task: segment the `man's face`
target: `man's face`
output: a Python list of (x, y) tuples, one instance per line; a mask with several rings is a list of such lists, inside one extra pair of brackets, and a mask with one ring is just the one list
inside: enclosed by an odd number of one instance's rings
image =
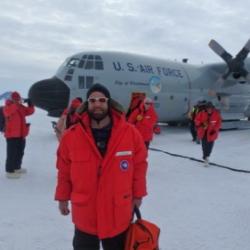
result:
[(22, 100), (20, 99), (18, 100), (13, 100), (13, 103), (20, 104), (22, 104)]
[(213, 110), (211, 107), (208, 107), (207, 109), (207, 113), (211, 114)]
[(150, 107), (152, 104), (152, 102), (146, 100), (144, 103), (145, 110), (147, 111)]
[(108, 100), (103, 93), (96, 91), (92, 93), (91, 94), (88, 99), (88, 112), (91, 118), (97, 121), (100, 121), (104, 119), (108, 114)]

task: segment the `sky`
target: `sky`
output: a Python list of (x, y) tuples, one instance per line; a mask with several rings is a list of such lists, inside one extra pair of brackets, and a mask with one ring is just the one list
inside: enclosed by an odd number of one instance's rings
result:
[(0, 7), (0, 93), (15, 88), (20, 91), (27, 91), (29, 86), (36, 81), (53, 76), (60, 65), (68, 56), (82, 51), (95, 50), (124, 51), (180, 61), (184, 58), (189, 58), (189, 62), (195, 64), (214, 62), (221, 62), (221, 60), (208, 46), (209, 41), (213, 38), (234, 55), (242, 48), (249, 38), (249, 28), (250, 18), (249, 14), (250, 2), (246, 0), (240, 2), (229, 0), (219, 0), (215, 1), (207, 0), (105, 0), (74, 0), (70, 1), (62, 0), (51, 1), (47, 0), (0, 0)]
[[(143, 218), (158, 225), (161, 229), (160, 240), (160, 250), (249, 250), (250, 240), (250, 209), (249, 192), (250, 174), (235, 172), (215, 166), (204, 167), (203, 163), (149, 150), (147, 182), (148, 195), (144, 198), (141, 210)], [(74, 230), (70, 215), (66, 216), (60, 215), (54, 196), (56, 181), (56, 151), (58, 143), (50, 122), (52, 118), (46, 116), (46, 112), (37, 109), (34, 115), (27, 118), (31, 125), (30, 135), (28, 136), (22, 168), (26, 168), (28, 172), (19, 179), (6, 179), (4, 170), (6, 145), (4, 137), (0, 135), (0, 198), (1, 204), (0, 209), (1, 213), (0, 220), (0, 250), (67, 250), (72, 249), (71, 244)], [(216, 141), (209, 161), (237, 169), (244, 169), (250, 171), (249, 158), (250, 147), (249, 130), (221, 131)], [(151, 147), (172, 153), (201, 159), (201, 145), (191, 142), (191, 136), (187, 128), (179, 127), (162, 127), (162, 133), (154, 137)]]

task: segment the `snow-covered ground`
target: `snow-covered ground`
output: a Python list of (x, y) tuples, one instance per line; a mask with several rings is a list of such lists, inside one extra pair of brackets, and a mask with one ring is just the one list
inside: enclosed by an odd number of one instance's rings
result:
[[(187, 159), (170, 156), (164, 153), (149, 151), (148, 191), (149, 195), (145, 198), (142, 208), (142, 214), (144, 218), (156, 223), (161, 229), (160, 244), (161, 250), (250, 250), (250, 174), (234, 172), (213, 166), (206, 168), (201, 163)], [(29, 172), (20, 179), (12, 180), (5, 178), (5, 141), (3, 137), (0, 138), (0, 239), (0, 250), (67, 250), (72, 249), (71, 244), (73, 233), (73, 227), (70, 216), (64, 217), (59, 214), (57, 204), (54, 200), (54, 191), (56, 179), (55, 158), (57, 142), (50, 125), (51, 118), (46, 117), (44, 112), (37, 110), (36, 114), (29, 118), (32, 124), (30, 135), (27, 140), (27, 145), (23, 165)], [(234, 168), (250, 170), (250, 130), (223, 131), (216, 143), (211, 157), (211, 161)], [(201, 146), (191, 142), (191, 136), (186, 128), (170, 128), (166, 127), (155, 139), (151, 146), (173, 153), (200, 158), (201, 154)]]

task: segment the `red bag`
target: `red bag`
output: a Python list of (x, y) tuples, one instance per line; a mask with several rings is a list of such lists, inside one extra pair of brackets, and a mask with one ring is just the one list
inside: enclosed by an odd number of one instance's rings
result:
[(159, 237), (160, 231), (159, 227), (152, 223), (141, 218), (141, 215), (139, 210), (136, 206), (135, 208), (135, 212), (137, 219), (137, 220), (130, 225), (127, 234), (125, 246), (125, 250), (159, 250)]
[(161, 133), (161, 127), (157, 124), (156, 124), (153, 129), (153, 132), (158, 135), (159, 134)]

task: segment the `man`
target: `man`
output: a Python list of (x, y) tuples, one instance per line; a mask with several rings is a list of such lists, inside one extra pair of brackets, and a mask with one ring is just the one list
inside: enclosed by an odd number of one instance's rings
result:
[(5, 129), (4, 134), (6, 139), (7, 145), (6, 173), (6, 178), (20, 178), (21, 174), (26, 173), (26, 169), (21, 168), (25, 147), (26, 141), (25, 139), (29, 132), (29, 124), (26, 123), (25, 117), (34, 113), (34, 107), (29, 99), (24, 100), (27, 102), (28, 106), (23, 105), (21, 97), (19, 93), (15, 91), (11, 95), (10, 100), (6, 100), (5, 107), (4, 105), (3, 111), (5, 119)]
[(198, 112), (198, 105), (194, 105), (188, 113), (189, 123), (190, 132), (192, 136), (192, 140), (193, 142), (197, 142), (198, 144), (197, 135), (197, 134), (195, 126), (195, 117)]
[(190, 132), (192, 136), (192, 141), (198, 143), (196, 144), (200, 144), (200, 140), (197, 137), (197, 130), (195, 124), (195, 119), (198, 113), (203, 110), (205, 106), (203, 105), (206, 105), (207, 101), (203, 100), (204, 101), (198, 101), (196, 105), (194, 105), (192, 109), (189, 111), (188, 116), (189, 120), (189, 124)]
[(149, 145), (153, 137), (154, 127), (157, 122), (158, 118), (155, 110), (153, 106), (153, 102), (151, 98), (147, 97), (143, 101), (140, 106), (135, 109), (134, 110), (130, 115), (128, 118), (128, 122), (135, 125), (135, 126), (141, 134), (144, 140), (144, 142), (147, 148), (149, 148)]
[(133, 95), (130, 102), (128, 110), (126, 113), (126, 118), (128, 118), (133, 111), (140, 106), (142, 102), (143, 102), (145, 98), (145, 94), (139, 93), (135, 94), (133, 94)]
[(58, 180), (56, 190), (55, 199), (59, 201), (59, 209), (62, 215), (68, 215), (70, 212), (68, 202), (70, 199), (72, 207), (72, 219), (75, 226), (75, 232), (73, 240), (73, 244), (74, 250), (99, 250), (100, 240), (104, 250), (123, 250), (126, 232), (131, 220), (133, 207), (141, 204), (143, 197), (147, 194), (146, 187), (147, 152), (141, 137), (136, 129), (125, 121), (124, 114), (118, 111), (114, 106), (107, 88), (100, 84), (95, 84), (88, 90), (86, 98), (85, 107), (78, 124), (74, 125), (65, 132), (61, 140), (58, 150), (57, 156)]
[(214, 145), (214, 141), (217, 139), (220, 127), (221, 127), (221, 117), (219, 111), (215, 109), (212, 103), (208, 102), (206, 105), (204, 110), (198, 113), (195, 119), (195, 124), (197, 128), (197, 134), (198, 138), (202, 140), (202, 146), (204, 165), (207, 166), (209, 165), (209, 157), (212, 151)]
[(62, 136), (63, 132), (78, 121), (78, 115), (76, 112), (77, 108), (82, 104), (82, 98), (78, 97), (72, 100), (69, 107), (65, 109), (55, 126), (54, 128), (58, 141), (60, 141)]

